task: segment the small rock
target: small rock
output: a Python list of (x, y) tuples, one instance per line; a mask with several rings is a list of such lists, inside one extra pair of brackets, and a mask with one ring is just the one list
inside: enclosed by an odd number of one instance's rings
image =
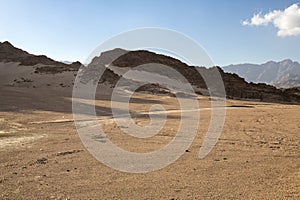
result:
[(76, 149), (75, 150), (71, 150), (62, 152), (59, 152), (55, 155), (58, 156), (64, 156), (70, 154), (77, 153), (82, 151), (84, 150)]
[(41, 159), (37, 159), (36, 162), (38, 164), (46, 164), (48, 159), (46, 158), (39, 158)]

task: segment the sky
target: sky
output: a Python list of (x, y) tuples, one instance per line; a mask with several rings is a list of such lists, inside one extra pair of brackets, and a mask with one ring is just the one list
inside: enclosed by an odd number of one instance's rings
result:
[(270, 60), (279, 61), (287, 58), (300, 62), (300, 0), (253, 0), (249, 1), (239, 0), (145, 0), (42, 0), (0, 0), (0, 42), (9, 41), (15, 46), (34, 54), (42, 54), (59, 61), (79, 61), (83, 62), (96, 47), (108, 39), (120, 33), (143, 27), (155, 27), (175, 30), (191, 38), (201, 45), (216, 65), (222, 66), (241, 63), (263, 63)]

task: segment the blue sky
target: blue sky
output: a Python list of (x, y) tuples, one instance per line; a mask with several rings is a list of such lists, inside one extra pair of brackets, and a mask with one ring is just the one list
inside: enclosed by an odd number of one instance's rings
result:
[(44, 54), (56, 60), (84, 61), (91, 52), (100, 44), (111, 37), (121, 32), (143, 27), (158, 27), (176, 30), (194, 39), (205, 49), (216, 65), (225, 65), (239, 63), (261, 63), (271, 60), (278, 61), (289, 58), (300, 62), (300, 35), (296, 35), (281, 37), (277, 35), (278, 29), (272, 23), (260, 26), (242, 25), (243, 21), (248, 20), (248, 24), (255, 13), (265, 14), (274, 10), (283, 10), (300, 1), (292, 0), (253, 0), (249, 1), (237, 0), (151, 0), (107, 0), (103, 1), (81, 0), (10, 0), (4, 1), (0, 0), (0, 41), (9, 41), (14, 45), (35, 54)]

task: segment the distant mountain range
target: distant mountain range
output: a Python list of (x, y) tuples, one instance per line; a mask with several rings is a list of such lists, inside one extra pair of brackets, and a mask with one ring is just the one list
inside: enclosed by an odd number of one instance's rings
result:
[[(216, 69), (219, 71), (224, 83), (227, 98), (238, 99), (274, 102), (300, 102), (300, 88), (286, 89), (278, 89), (273, 86), (262, 84), (248, 83), (242, 78), (235, 74), (227, 73), (223, 71), (220, 67), (209, 68), (190, 66), (173, 57), (157, 54), (146, 50), (130, 51), (119, 49), (115, 49), (101, 53), (98, 57), (95, 57), (87, 67), (82, 67), (81, 63), (77, 62), (71, 64), (67, 64), (53, 60), (45, 56), (37, 56), (17, 48), (8, 42), (0, 43), (0, 86), (19, 87), (24, 87), (41, 88), (45, 89), (52, 87), (58, 88), (63, 87), (67, 89), (72, 87), (74, 79), (77, 75), (81, 77), (80, 81), (87, 82), (93, 81), (94, 84), (104, 84), (113, 88), (121, 77), (128, 79), (128, 84), (133, 84), (141, 80), (136, 80), (125, 77), (125, 73), (138, 66), (153, 63), (161, 64), (172, 68), (181, 74), (191, 85), (197, 94), (208, 95), (213, 88), (208, 88), (203, 78), (198, 72), (199, 71), (206, 76), (213, 80), (213, 73)], [(157, 74), (161, 78), (177, 79), (174, 75), (168, 73), (156, 66), (149, 64), (146, 69), (138, 72), (142, 75), (151, 72)], [(145, 85), (136, 90), (140, 92), (162, 93), (172, 95), (174, 94), (162, 87), (156, 83)], [(100, 80), (96, 77), (102, 73)], [(119, 58), (115, 56), (122, 54)], [(142, 81), (144, 77), (139, 77)]]
[(262, 64), (242, 64), (230, 65), (222, 67), (225, 72), (234, 73), (238, 74), (239, 76), (245, 78), (246, 82), (260, 83), (264, 83), (268, 84), (273, 85), (279, 88), (288, 88), (293, 87), (300, 86), (300, 64), (289, 59), (287, 59), (280, 62), (269, 61), (269, 62)]

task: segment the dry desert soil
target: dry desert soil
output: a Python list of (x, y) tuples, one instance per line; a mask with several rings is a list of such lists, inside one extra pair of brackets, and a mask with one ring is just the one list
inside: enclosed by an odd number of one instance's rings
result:
[[(43, 88), (35, 88), (4, 86), (0, 88), (1, 95), (0, 108), (0, 199), (300, 199), (300, 106), (271, 103), (227, 100), (225, 124), (218, 142), (212, 151), (203, 159), (198, 158), (199, 150), (208, 127), (211, 115), (210, 102), (207, 97), (198, 96), (200, 111), (200, 125), (197, 135), (192, 144), (177, 161), (162, 169), (147, 173), (127, 173), (118, 171), (106, 166), (94, 158), (84, 146), (78, 135), (73, 120), (70, 88), (51, 88), (51, 86)], [(130, 109), (135, 113), (144, 113), (154, 104), (161, 104), (168, 110), (174, 110), (168, 114), (167, 122), (161, 131), (154, 136), (146, 139), (134, 138), (123, 133), (111, 117), (109, 88), (101, 85), (96, 96), (96, 108), (101, 128), (113, 143), (126, 150), (136, 152), (149, 152), (161, 148), (170, 142), (175, 135), (180, 123), (180, 108), (175, 97), (153, 95), (142, 93), (135, 93), (130, 103)], [(145, 115), (134, 115), (134, 122), (141, 126), (149, 125), (149, 118)]]

